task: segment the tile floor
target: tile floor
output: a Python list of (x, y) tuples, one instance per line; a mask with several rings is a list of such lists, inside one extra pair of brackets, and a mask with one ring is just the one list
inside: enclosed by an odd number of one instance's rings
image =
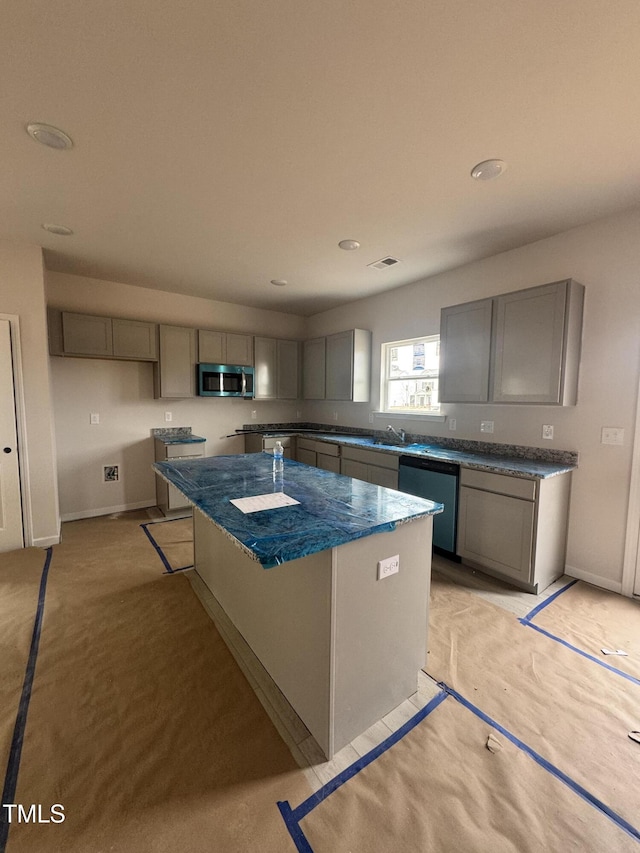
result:
[[(372, 726), (328, 761), (309, 732), (220, 606), (213, 595), (195, 571), (188, 571), (187, 574), (194, 590), (216, 626), (298, 764), (302, 768), (313, 791), (317, 790), (392, 734), (438, 693), (437, 684), (423, 672), (419, 673), (416, 693)], [(521, 617), (569, 580), (565, 577), (559, 579), (540, 595), (536, 596), (520, 591), (469, 568), (434, 555), (433, 568), (474, 593)]]

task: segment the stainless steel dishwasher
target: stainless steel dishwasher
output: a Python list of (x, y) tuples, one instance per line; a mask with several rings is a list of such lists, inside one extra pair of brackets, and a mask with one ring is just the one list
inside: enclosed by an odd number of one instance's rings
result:
[(456, 553), (458, 502), (459, 465), (448, 462), (409, 456), (401, 456), (399, 462), (399, 490), (444, 504), (444, 512), (433, 517), (433, 547), (436, 552), (456, 561), (461, 562)]

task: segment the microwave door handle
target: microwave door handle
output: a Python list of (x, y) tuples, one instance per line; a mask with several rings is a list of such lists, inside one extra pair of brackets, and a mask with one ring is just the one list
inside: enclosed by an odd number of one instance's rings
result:
[(219, 373), (219, 391), (222, 392), (224, 391), (224, 383), (223, 378), (224, 374), (221, 370)]
[(246, 375), (244, 371), (242, 371), (242, 397), (246, 396)]

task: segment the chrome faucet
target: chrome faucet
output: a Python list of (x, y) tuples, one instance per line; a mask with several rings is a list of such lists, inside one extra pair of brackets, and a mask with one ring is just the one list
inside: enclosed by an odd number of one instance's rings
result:
[(388, 425), (387, 432), (390, 432), (394, 436), (402, 443), (404, 443), (406, 434), (404, 429), (396, 430), (392, 425)]

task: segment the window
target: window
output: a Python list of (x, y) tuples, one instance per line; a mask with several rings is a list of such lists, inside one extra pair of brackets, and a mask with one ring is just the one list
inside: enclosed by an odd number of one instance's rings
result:
[(440, 337), (432, 336), (382, 344), (382, 356), (381, 375), (382, 379), (381, 400), (381, 410), (387, 413), (426, 414), (439, 413), (438, 384)]

